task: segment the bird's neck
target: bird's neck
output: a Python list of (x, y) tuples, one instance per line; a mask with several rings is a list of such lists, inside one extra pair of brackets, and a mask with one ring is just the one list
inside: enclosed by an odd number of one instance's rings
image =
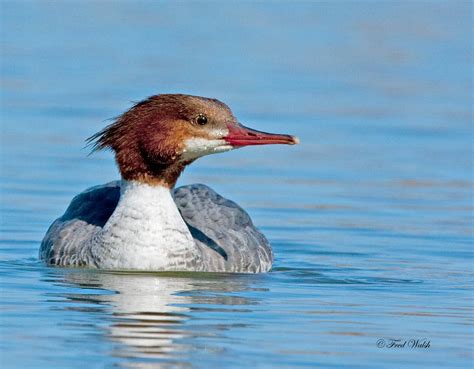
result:
[(155, 187), (165, 187), (171, 189), (174, 187), (180, 175), (186, 166), (192, 162), (192, 160), (182, 161), (178, 160), (166, 161), (162, 161), (149, 157), (150, 153), (144, 152), (137, 153), (138, 149), (133, 151), (127, 150), (121, 150), (116, 153), (116, 159), (122, 178), (128, 182), (137, 182), (149, 185)]
[(184, 270), (185, 257), (190, 255), (196, 247), (193, 239), (173, 199), (169, 188), (162, 186), (133, 181), (122, 180), (120, 198), (116, 208), (101, 232), (101, 253), (107, 252), (109, 263), (113, 263), (104, 267), (127, 269), (158, 270)]

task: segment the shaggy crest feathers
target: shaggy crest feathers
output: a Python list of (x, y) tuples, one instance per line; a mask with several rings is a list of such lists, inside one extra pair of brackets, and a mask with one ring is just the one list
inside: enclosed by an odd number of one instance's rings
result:
[[(125, 143), (124, 136), (127, 132), (127, 124), (131, 124), (134, 120), (139, 121), (156, 118), (157, 117), (151, 114), (156, 114), (156, 110), (159, 109), (165, 113), (166, 111), (166, 105), (173, 104), (172, 108), (176, 109), (177, 104), (181, 109), (174, 111), (177, 112), (184, 113), (184, 106), (177, 100), (176, 95), (164, 95), (153, 95), (142, 101), (136, 103), (126, 112), (114, 119), (114, 122), (108, 125), (100, 131), (86, 139), (87, 146), (91, 146), (91, 154), (102, 149), (112, 149)], [(186, 114), (179, 114), (184, 116)]]

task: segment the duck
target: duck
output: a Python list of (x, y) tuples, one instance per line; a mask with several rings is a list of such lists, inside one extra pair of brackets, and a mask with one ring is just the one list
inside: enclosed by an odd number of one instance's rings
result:
[(87, 189), (73, 198), (63, 215), (54, 221), (46, 232), (39, 251), (39, 258), (49, 266), (94, 268), (107, 270), (173, 272), (261, 273), (271, 271), (274, 258), (270, 242), (254, 225), (248, 213), (234, 202), (225, 198), (204, 184), (193, 184), (175, 188), (176, 182), (185, 168), (200, 157), (253, 145), (285, 144), (292, 145), (299, 143), (298, 138), (292, 135), (269, 133), (248, 128), (238, 121), (228, 106), (217, 99), (183, 94), (157, 94), (137, 103), (102, 130), (87, 139), (92, 153), (101, 150), (112, 150), (122, 179)]

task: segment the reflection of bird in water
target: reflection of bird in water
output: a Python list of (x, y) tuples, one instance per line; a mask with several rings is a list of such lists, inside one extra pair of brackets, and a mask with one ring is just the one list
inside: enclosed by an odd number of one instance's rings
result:
[(113, 270), (240, 272), (264, 272), (271, 269), (273, 258), (271, 247), (265, 237), (256, 229), (247, 213), (235, 203), (224, 198), (205, 185), (191, 185), (172, 190), (179, 176), (186, 166), (205, 155), (227, 151), (249, 145), (284, 144), (296, 144), (299, 140), (293, 136), (256, 131), (239, 124), (229, 108), (218, 100), (186, 95), (156, 95), (135, 105), (115, 122), (91, 138), (97, 149), (109, 148), (113, 150), (123, 181), (92, 188), (75, 197), (64, 215), (54, 222), (45, 236), (40, 249), (40, 258), (50, 265), (84, 266)]
[[(184, 351), (184, 347), (174, 340), (187, 336), (182, 327), (183, 321), (187, 319), (186, 312), (190, 309), (176, 305), (190, 303), (190, 297), (177, 294), (191, 290), (193, 286), (184, 278), (175, 278), (159, 277), (151, 275), (139, 274), (85, 273), (70, 273), (66, 281), (86, 287), (92, 285), (114, 292), (113, 294), (89, 295), (94, 304), (98, 300), (112, 307), (111, 323), (108, 328), (108, 338), (123, 345), (116, 348), (112, 355), (117, 357), (160, 358), (172, 357), (173, 353)], [(81, 300), (88, 299), (83, 294)]]
[[(113, 356), (120, 358), (127, 362), (127, 367), (148, 368), (160, 368), (160, 361), (180, 361), (185, 353), (193, 350), (192, 341), (182, 342), (182, 339), (212, 334), (212, 327), (208, 326), (206, 331), (193, 330), (185, 325), (192, 318), (189, 305), (206, 304), (199, 309), (205, 310), (207, 305), (220, 305), (232, 312), (232, 305), (253, 305), (257, 301), (241, 297), (227, 295), (221, 292), (234, 292), (249, 289), (245, 278), (231, 278), (224, 276), (217, 278), (206, 278), (166, 275), (132, 273), (86, 272), (68, 272), (65, 282), (73, 284), (85, 289), (90, 287), (107, 290), (104, 294), (95, 294), (66, 295), (71, 300), (111, 306), (112, 312), (106, 333), (109, 339), (120, 344), (113, 351)], [(219, 325), (214, 334), (218, 335), (234, 326), (233, 321)], [(238, 312), (243, 313), (251, 310), (244, 309), (240, 306)], [(127, 359), (134, 361), (130, 366)]]

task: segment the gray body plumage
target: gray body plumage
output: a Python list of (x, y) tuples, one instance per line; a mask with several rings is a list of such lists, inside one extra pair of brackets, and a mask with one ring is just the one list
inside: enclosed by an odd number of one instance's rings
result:
[[(247, 213), (235, 203), (224, 198), (202, 183), (176, 188), (173, 193), (174, 201), (192, 236), (201, 255), (194, 261), (200, 265), (191, 265), (190, 270), (199, 270), (211, 272), (264, 272), (271, 269), (273, 258), (272, 250), (265, 236), (256, 229)], [(44, 237), (40, 250), (40, 258), (50, 265), (75, 266), (98, 267), (98, 261), (87, 245), (89, 240), (99, 233), (115, 210), (120, 197), (120, 182), (117, 181), (88, 189), (75, 197), (64, 214), (53, 223)]]

